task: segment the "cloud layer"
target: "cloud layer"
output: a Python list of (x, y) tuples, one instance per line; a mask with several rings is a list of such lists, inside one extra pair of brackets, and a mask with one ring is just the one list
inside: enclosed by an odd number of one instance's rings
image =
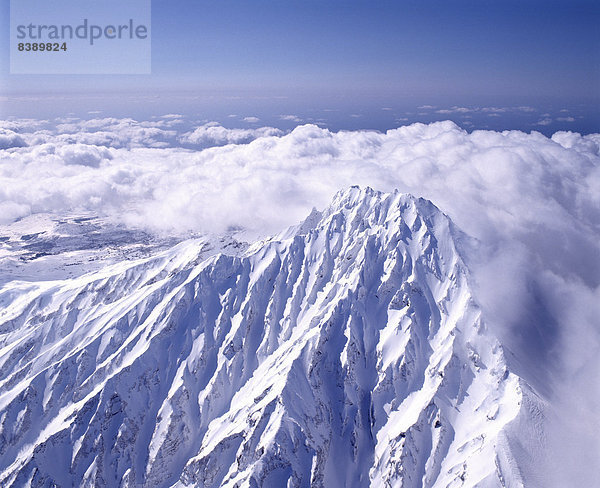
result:
[[(228, 129), (211, 122), (192, 127), (183, 127), (175, 114), (145, 123), (127, 119), (64, 120), (57, 124), (28, 121), (0, 122), (0, 199), (0, 222), (7, 223), (32, 213), (93, 212), (134, 227), (141, 227), (161, 233), (183, 234), (188, 231), (220, 232), (243, 227), (248, 235), (269, 235), (303, 219), (313, 207), (323, 208), (337, 190), (357, 183), (385, 191), (397, 188), (432, 200), (467, 234), (477, 239), (463, 242), (474, 277), (477, 296), (487, 314), (488, 321), (519, 358), (515, 363), (538, 389), (556, 401), (548, 441), (552, 450), (569, 443), (574, 453), (599, 452), (600, 446), (591, 433), (600, 431), (598, 419), (600, 332), (600, 136), (559, 131), (550, 139), (539, 133), (476, 131), (468, 133), (451, 122), (414, 124), (383, 133), (365, 131), (333, 133), (313, 125), (301, 126), (286, 134), (275, 128)], [(578, 475), (581, 487), (590, 481), (575, 455), (565, 460)], [(567, 484), (561, 470), (546, 466), (550, 478)], [(574, 420), (584, 415), (588, 424), (583, 427)]]

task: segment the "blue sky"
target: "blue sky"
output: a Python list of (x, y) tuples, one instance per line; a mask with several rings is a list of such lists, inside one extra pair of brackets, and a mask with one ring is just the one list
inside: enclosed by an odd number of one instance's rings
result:
[[(327, 110), (338, 111), (348, 128), (398, 124), (398, 119), (418, 117), (418, 106), (430, 105), (441, 111), (457, 107), (534, 107), (540, 113), (525, 123), (533, 125), (544, 120), (543, 113), (548, 113), (553, 122), (567, 112), (581, 131), (598, 131), (600, 124), (597, 116), (600, 93), (600, 3), (595, 1), (476, 1), (238, 0), (153, 0), (152, 5), (152, 75), (8, 75), (8, 33), (3, 29), (0, 86), (5, 100), (0, 109), (7, 116), (34, 110), (47, 111), (101, 109), (107, 113), (128, 110), (133, 114), (151, 110), (171, 112), (191, 107), (208, 115), (227, 112), (276, 117), (280, 113)], [(42, 103), (15, 102), (17, 96), (49, 93), (66, 96), (60, 104), (49, 98)], [(367, 114), (392, 107), (395, 119), (382, 123)], [(524, 122), (504, 120), (505, 128), (520, 128)], [(8, 1), (2, 0), (2, 17), (7, 25)]]

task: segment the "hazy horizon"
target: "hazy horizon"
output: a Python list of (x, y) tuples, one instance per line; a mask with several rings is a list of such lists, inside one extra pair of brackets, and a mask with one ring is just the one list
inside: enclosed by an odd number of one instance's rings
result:
[[(231, 115), (260, 118), (261, 123), (287, 129), (304, 122), (315, 123), (331, 129), (375, 129), (381, 131), (410, 123), (450, 119), (469, 131), (475, 129), (539, 131), (547, 135), (563, 129), (587, 134), (600, 131), (600, 31), (600, 4), (590, 1), (475, 2), (463, 0), (451, 3), (430, 1), (421, 2), (311, 1), (276, 2), (272, 0), (214, 2), (183, 0), (171, 2), (152, 1), (152, 75), (9, 75), (8, 55), (0, 58), (0, 118), (75, 116), (85, 118), (97, 112), (107, 117), (130, 117), (141, 120), (174, 112), (231, 126)], [(0, 18), (8, 25), (8, 1), (0, 6)], [(1, 36), (0, 51), (8, 53), (8, 36)]]

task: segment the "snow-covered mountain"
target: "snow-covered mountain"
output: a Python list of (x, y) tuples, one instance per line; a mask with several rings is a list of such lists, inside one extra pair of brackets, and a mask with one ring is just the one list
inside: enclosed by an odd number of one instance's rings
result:
[(0, 486), (245, 487), (518, 487), (527, 484), (526, 462), (542, 418), (542, 402), (523, 380), (509, 369), (503, 348), (487, 329), (469, 286), (469, 274), (456, 247), (459, 234), (446, 216), (429, 201), (398, 193), (387, 194), (355, 187), (337, 194), (330, 206), (276, 237), (250, 246), (229, 245), (207, 254), (203, 239), (186, 241), (150, 257), (116, 263), (75, 278), (49, 281), (9, 281), (0, 290)]

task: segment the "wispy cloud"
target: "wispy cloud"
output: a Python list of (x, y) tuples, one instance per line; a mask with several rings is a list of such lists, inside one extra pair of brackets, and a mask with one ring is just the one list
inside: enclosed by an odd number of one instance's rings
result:
[(449, 109), (440, 109), (435, 111), (436, 113), (441, 114), (463, 113), (467, 113), (471, 112), (476, 111), (476, 109), (465, 107), (453, 107)]
[(512, 107), (496, 107), (492, 106), (488, 107), (466, 107), (454, 106), (450, 108), (445, 108), (436, 110), (435, 113), (442, 114), (455, 114), (478, 113), (485, 113), (489, 114), (491, 113), (500, 114), (513, 112), (533, 112), (537, 111), (534, 108), (526, 106)]
[(300, 122), (303, 120), (299, 117), (295, 115), (280, 115), (280, 119), (285, 121)]

